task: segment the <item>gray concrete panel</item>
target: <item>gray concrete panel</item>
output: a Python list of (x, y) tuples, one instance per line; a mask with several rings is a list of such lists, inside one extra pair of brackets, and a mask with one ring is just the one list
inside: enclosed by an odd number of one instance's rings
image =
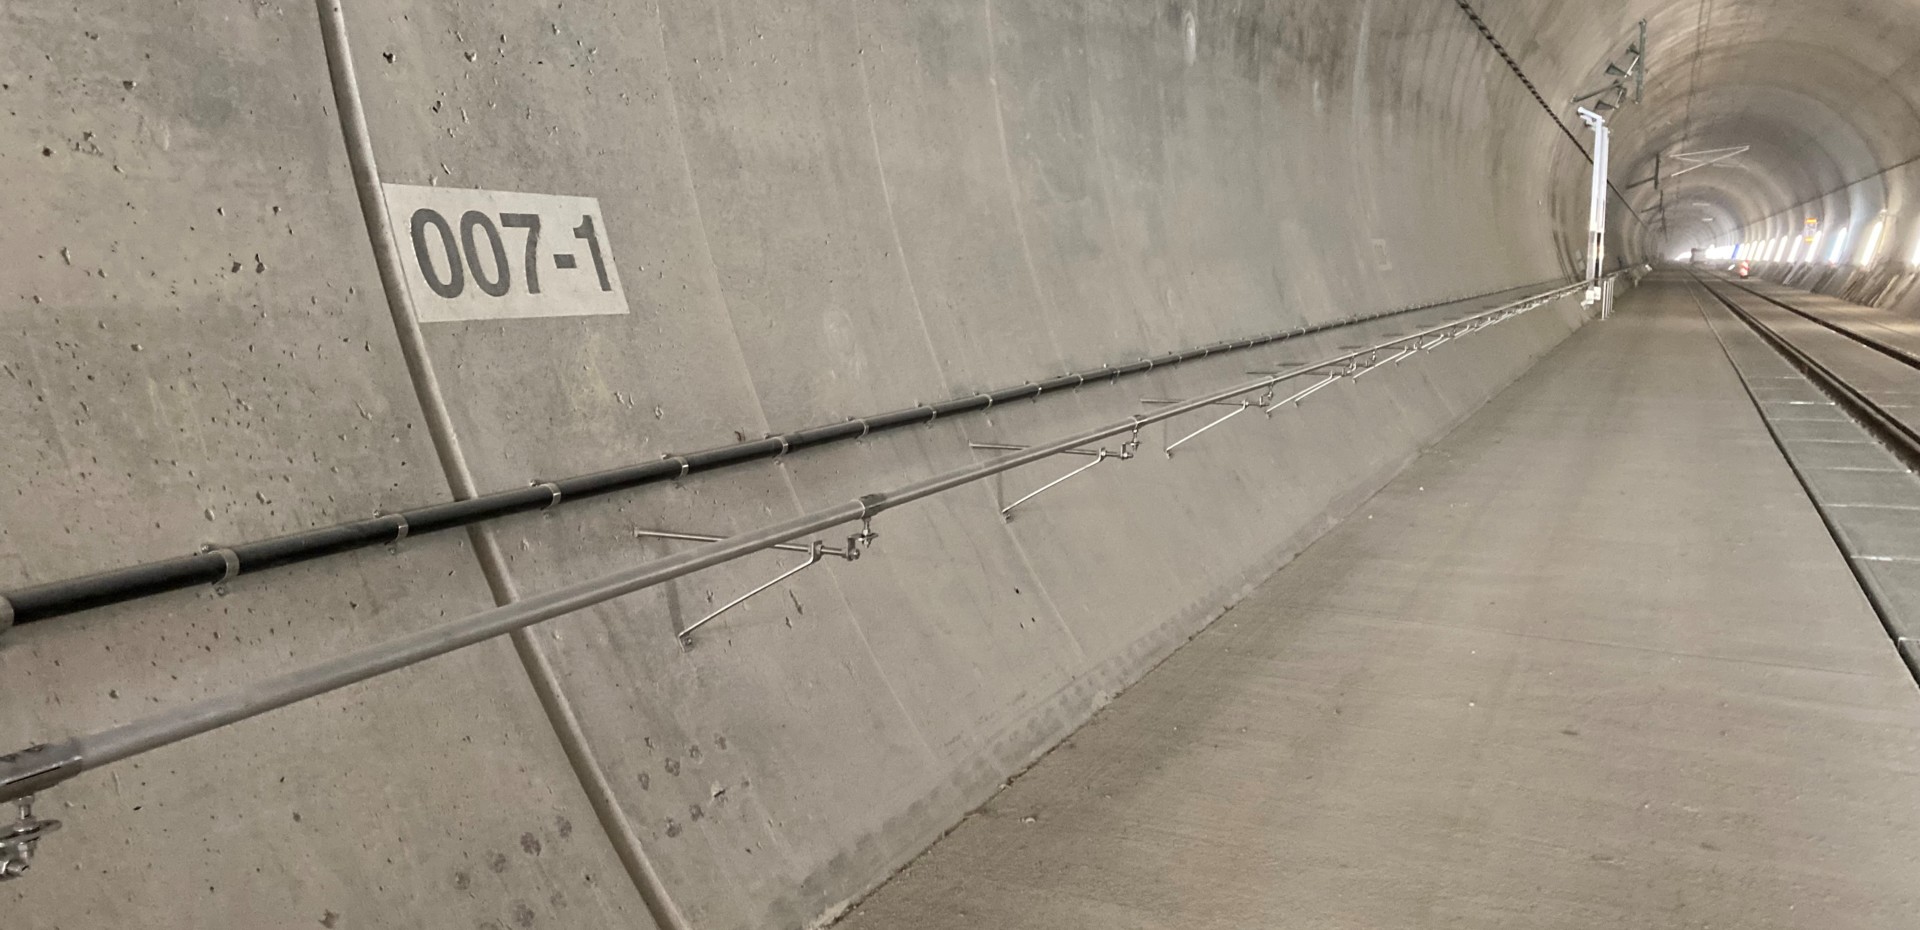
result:
[[(1285, 127), (1325, 106), (1328, 59), (1290, 48), (1257, 65), (1183, 61), (1179, 25), (1155, 13), (1082, 7), (666, 6), (657, 11), (480, 11), (457, 4), (390, 4), (352, 12), (377, 151), (387, 180), (600, 197), (631, 316), (432, 325), (428, 333), (480, 483), (496, 488), (1200, 343), (1376, 310), (1402, 302), (1546, 277), (1544, 252), (1382, 288), (1372, 239), (1316, 224), (1374, 178), (1343, 174), (1309, 190), (1269, 190), (1307, 156), (1276, 149)], [(661, 870), (667, 892), (698, 926), (800, 925), (856, 893), (904, 859), (1351, 506), (1575, 325), (1565, 310), (1541, 315), (1334, 391), (1270, 424), (1233, 423), (1169, 459), (1155, 451), (1053, 490), (1004, 524), (981, 487), (883, 519), (881, 543), (859, 564), (822, 566), (728, 614), (684, 649), (672, 633), (779, 570), (784, 555), (745, 561), (554, 624), (544, 637), (621, 809)], [(524, 590), (539, 590), (665, 552), (673, 545), (633, 540), (636, 526), (721, 534), (876, 489), (877, 476), (925, 475), (973, 459), (967, 440), (1028, 441), (1112, 419), (1149, 395), (1187, 396), (1243, 377), (1249, 361), (1236, 357), (843, 448), (502, 525), (511, 570)], [(1363, 256), (1338, 269), (1280, 276), (1275, 269), (1326, 252), (1323, 232)], [(1385, 326), (1288, 345), (1307, 359), (1331, 354)], [(1493, 201), (1491, 185), (1440, 198), (1461, 216)], [(1052, 463), (1007, 477), (1005, 502), (1048, 479)], [(1304, 79), (1271, 100), (1257, 79), (1266, 69)]]
[[(0, 564), (9, 584), (49, 580), (445, 498), (447, 493), (400, 361), (352, 192), (311, 3), (11, 4), (0, 10), (0, 82), (4, 84), (0, 259), (0, 431), (13, 438), (0, 453)], [(603, 836), (511, 650), (491, 644), (90, 774), (42, 798), (41, 813), (68, 821), (30, 879), (0, 889), (0, 922), (9, 927), (511, 926), (525, 918), (582, 927), (645, 926), (646, 916)], [(0, 640), (0, 737), (10, 748), (130, 721), (488, 605), (464, 538), (447, 536), (349, 556), (9, 631)]]

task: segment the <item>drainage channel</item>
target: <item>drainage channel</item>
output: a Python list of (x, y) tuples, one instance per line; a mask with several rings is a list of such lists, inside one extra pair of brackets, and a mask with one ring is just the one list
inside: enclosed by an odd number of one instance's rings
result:
[(1783, 333), (1776, 309), (1746, 306), (1696, 274), (1697, 284), (1727, 313), (1715, 315), (1704, 300), (1699, 306), (1770, 434), (1822, 518), (1916, 682), (1920, 682), (1920, 475), (1920, 435), (1838, 372)]

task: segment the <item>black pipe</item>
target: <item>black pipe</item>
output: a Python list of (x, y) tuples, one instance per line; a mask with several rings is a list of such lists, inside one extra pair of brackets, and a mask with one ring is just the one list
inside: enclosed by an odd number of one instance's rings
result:
[(1528, 289), (1515, 287), (1197, 348), (1126, 364), (1105, 366), (1040, 382), (913, 407), (637, 464), (310, 530), (191, 555), (102, 571), (98, 573), (0, 592), (0, 629), (5, 629), (9, 607), (12, 623), (29, 623), (204, 584), (215, 584), (268, 569), (485, 521), (775, 457), (791, 451), (857, 439), (876, 433), (979, 411), (1017, 400), (1034, 399), (1092, 382), (1121, 378), (1220, 354), (1254, 348), (1304, 336)]

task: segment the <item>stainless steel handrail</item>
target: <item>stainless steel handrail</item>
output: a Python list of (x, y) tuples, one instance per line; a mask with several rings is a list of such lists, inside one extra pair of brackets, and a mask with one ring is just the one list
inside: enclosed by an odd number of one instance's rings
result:
[[(1423, 345), (1436, 346), (1581, 292), (1584, 283), (1561, 287), (1424, 330), (1187, 401), (1017, 451), (695, 547), (684, 552), (594, 578), (369, 646), (309, 667), (270, 677), (223, 696), (201, 700), (112, 728), (0, 756), (0, 803), (20, 800), (80, 774), (554, 618), (858, 520), (870, 534), (872, 519), (880, 513), (1057, 455), (1070, 454), (1106, 439), (1137, 434), (1143, 426), (1166, 421), (1307, 376), (1351, 377), (1376, 367), (1384, 350)], [(1328, 379), (1303, 394), (1333, 383)]]

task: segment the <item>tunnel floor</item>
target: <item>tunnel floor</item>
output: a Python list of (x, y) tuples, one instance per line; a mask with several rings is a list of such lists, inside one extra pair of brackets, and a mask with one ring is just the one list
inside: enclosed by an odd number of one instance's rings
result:
[(1417, 462), (1380, 495), (1153, 672), (844, 918), (842, 928), (1279, 927), (1910, 927), (1920, 890), (1920, 695), (1823, 523), (1771, 439), (1685, 282), (1657, 274)]

